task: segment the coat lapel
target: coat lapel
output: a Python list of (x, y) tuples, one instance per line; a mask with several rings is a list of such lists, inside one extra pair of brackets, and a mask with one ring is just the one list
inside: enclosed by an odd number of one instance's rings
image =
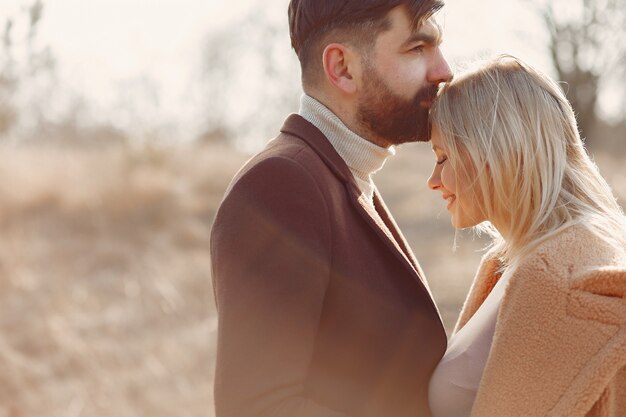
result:
[(391, 215), (380, 195), (376, 188), (374, 195), (374, 204), (376, 211), (386, 226), (387, 233), (390, 233), (389, 239), (394, 243), (396, 247), (404, 256), (407, 262), (411, 265), (422, 281), (430, 293), (430, 289), (424, 277), (425, 276), (418, 262), (410, 248), (407, 242), (396, 223), (394, 219)]
[(502, 274), (501, 269), (502, 265), (495, 252), (491, 251), (484, 255), (469, 291), (454, 329), (453, 334), (457, 333), (471, 318), (482, 304), (500, 279)]
[(354, 203), (357, 210), (372, 229), (414, 278), (420, 287), (424, 289), (430, 302), (440, 321), (442, 321), (440, 313), (437, 306), (434, 301), (431, 291), (421, 269), (395, 222), (389, 213), (377, 191), (374, 196), (374, 208), (366, 201), (366, 197), (361, 194), (353, 180), (352, 183), (348, 188), (351, 195), (351, 201)]
[(344, 183), (353, 182), (352, 175), (347, 165), (328, 140), (321, 131), (320, 131), (313, 125), (302, 117), (296, 114), (291, 114), (286, 120), (281, 130), (281, 132), (296, 136), (302, 140), (316, 152), (334, 174)]
[(354, 189), (350, 192), (352, 200), (358, 203), (358, 208), (364, 218), (377, 234), (384, 240), (388, 247), (401, 257), (402, 262), (406, 264), (410, 267), (412, 273), (419, 277), (423, 281), (415, 264), (411, 260), (413, 257), (405, 246), (400, 246), (406, 242), (397, 239), (400, 235), (396, 225), (390, 221), (391, 218), (379, 196), (375, 194), (375, 205), (373, 208), (368, 202), (365, 196), (361, 194), (358, 189)]
[(377, 190), (374, 195), (374, 208), (365, 200), (357, 186), (350, 169), (325, 136), (313, 125), (297, 114), (292, 114), (286, 120), (281, 131), (297, 137), (304, 141), (316, 152), (338, 179), (343, 182), (354, 206), (374, 232), (394, 254), (407, 270), (427, 292), (434, 308), (438, 314), (438, 310), (432, 299), (432, 295), (419, 265), (397, 225), (390, 214)]

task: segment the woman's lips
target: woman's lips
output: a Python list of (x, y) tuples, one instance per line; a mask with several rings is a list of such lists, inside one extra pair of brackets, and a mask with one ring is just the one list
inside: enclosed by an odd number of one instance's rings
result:
[(444, 198), (447, 202), (448, 200), (447, 210), (451, 210), (450, 209), (456, 198), (455, 195), (447, 195), (449, 196), (444, 196)]

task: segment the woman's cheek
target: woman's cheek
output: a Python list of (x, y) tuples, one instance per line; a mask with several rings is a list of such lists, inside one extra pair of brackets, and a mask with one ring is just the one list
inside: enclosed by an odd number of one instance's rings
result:
[(446, 162), (442, 170), (441, 177), (442, 184), (448, 191), (452, 193), (456, 193), (456, 184), (455, 173), (451, 166)]

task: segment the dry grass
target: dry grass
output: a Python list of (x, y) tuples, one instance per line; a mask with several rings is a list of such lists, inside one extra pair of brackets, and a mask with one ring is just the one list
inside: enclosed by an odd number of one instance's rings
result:
[[(247, 157), (221, 147), (195, 146), (132, 150), (119, 146), (95, 149), (74, 149), (59, 147), (30, 147), (0, 149), (0, 330), (0, 416), (66, 417), (89, 416), (212, 416), (212, 382), (216, 320), (212, 294), (208, 240), (211, 221), (228, 181)], [(448, 328), (452, 326), (481, 254), (474, 251), (485, 244), (463, 234), (457, 253), (452, 252), (454, 237), (442, 199), (423, 185), (433, 162), (427, 145), (409, 145), (399, 151), (375, 180), (424, 267)], [(607, 159), (601, 162), (622, 198), (626, 195), (626, 180), (619, 166), (624, 162)]]
[(0, 242), (1, 299), (0, 380), (0, 416), (211, 416), (213, 354), (211, 342), (215, 328), (208, 250), (208, 229), (228, 176), (243, 162), (241, 157), (226, 158), (218, 149), (200, 148), (145, 149), (137, 152), (119, 147), (108, 149), (21, 148), (0, 150), (0, 224), (2, 238)]

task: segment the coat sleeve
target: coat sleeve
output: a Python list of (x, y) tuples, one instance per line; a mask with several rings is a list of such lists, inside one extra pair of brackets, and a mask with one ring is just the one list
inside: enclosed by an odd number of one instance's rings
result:
[(549, 255), (539, 254), (518, 267), (510, 279), (497, 319), (496, 331), (471, 416), (476, 417), (550, 417), (596, 415), (587, 413), (600, 398), (626, 360), (625, 306), (624, 301), (626, 279), (617, 275), (610, 281), (609, 271), (591, 274), (585, 273), (581, 280), (572, 280), (573, 270), (568, 263), (555, 261), (556, 255), (550, 251)]
[(312, 175), (296, 161), (283, 158), (271, 158), (258, 163), (237, 179), (222, 203), (215, 220), (211, 236), (211, 251), (214, 291), (218, 313), (218, 341), (215, 383), (216, 417), (346, 417), (341, 413), (325, 408), (305, 396), (304, 384), (311, 361), (328, 281), (331, 240), (328, 209), (321, 190)]

